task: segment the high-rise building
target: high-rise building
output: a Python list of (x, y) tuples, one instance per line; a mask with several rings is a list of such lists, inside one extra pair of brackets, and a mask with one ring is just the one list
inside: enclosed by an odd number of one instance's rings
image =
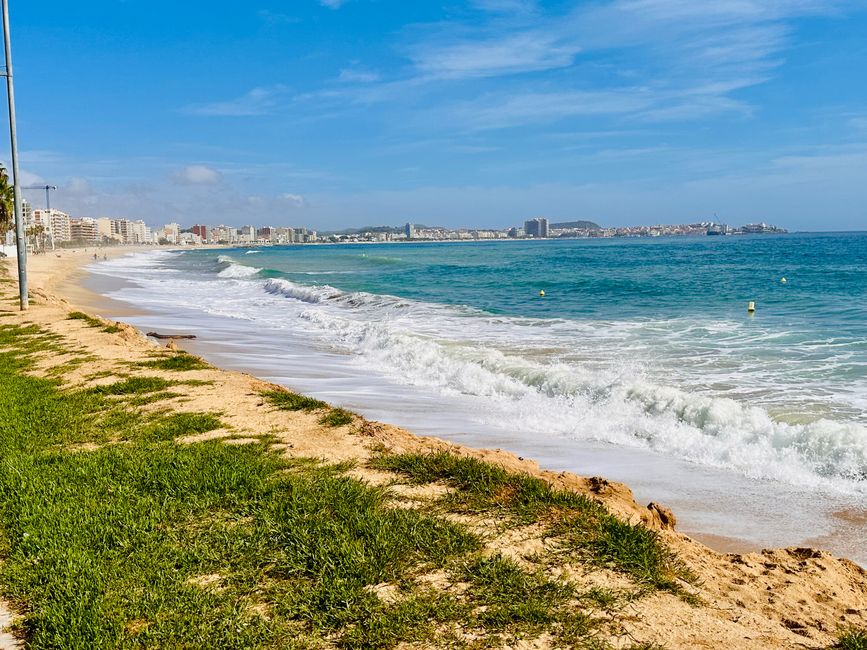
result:
[(549, 223), (547, 218), (535, 218), (524, 222), (524, 229), (526, 236), (537, 238), (547, 238), (549, 235)]
[(408, 222), (405, 226), (405, 235), (407, 239), (413, 239), (415, 235), (415, 229), (414, 224)]
[(208, 237), (208, 229), (206, 225), (198, 224), (191, 227), (191, 232), (199, 236), (202, 241), (207, 241)]
[(71, 240), (78, 242), (99, 242), (101, 238), (99, 228), (96, 220), (88, 217), (83, 217), (79, 219), (70, 219)]
[(50, 236), (53, 243), (57, 243), (71, 241), (71, 236), (70, 219), (69, 215), (59, 210), (53, 209), (41, 209), (33, 211), (33, 219), (34, 225), (42, 227)]

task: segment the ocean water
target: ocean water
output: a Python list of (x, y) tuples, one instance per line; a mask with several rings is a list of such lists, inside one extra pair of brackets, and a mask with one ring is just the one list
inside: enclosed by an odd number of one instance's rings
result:
[[(175, 327), (199, 333), (206, 352), (292, 386), (412, 429), (487, 446), (501, 446), (542, 459), (548, 465), (579, 471), (601, 469), (639, 485), (640, 496), (666, 496), (670, 502), (689, 501), (679, 483), (701, 484), (687, 510), (695, 515), (692, 528), (755, 540), (763, 521), (779, 516), (777, 544), (834, 534), (829, 511), (867, 508), (867, 233), (727, 237), (302, 246), (150, 253), (95, 264), (92, 273), (124, 282), (108, 294), (147, 310), (137, 325)], [(753, 526), (722, 521), (711, 503), (702, 512), (696, 502), (738, 492), (758, 503)], [(827, 521), (799, 529), (785, 517), (795, 509), (807, 518), (823, 503)], [(747, 314), (747, 302), (756, 302), (756, 313)]]

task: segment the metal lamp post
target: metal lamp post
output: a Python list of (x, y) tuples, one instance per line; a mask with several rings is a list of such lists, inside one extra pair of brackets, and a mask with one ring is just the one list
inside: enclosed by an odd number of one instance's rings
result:
[(19, 182), (19, 174), (15, 109), (13, 75), (8, 7), (8, 0), (2, 0), (2, 11), (3, 33), (5, 49), (5, 70), (2, 75), (6, 77), (7, 87), (10, 134), (12, 172), (14, 196), (14, 205), (16, 236), (20, 305), (22, 311), (28, 309), (27, 274), (26, 264), (27, 260), (25, 233), (21, 204), (21, 190)]

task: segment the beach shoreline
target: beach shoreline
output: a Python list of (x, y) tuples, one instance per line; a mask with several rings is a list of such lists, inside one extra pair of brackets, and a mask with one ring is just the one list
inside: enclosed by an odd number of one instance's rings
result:
[[(72, 305), (103, 317), (121, 319), (146, 314), (145, 310), (114, 299), (102, 293), (106, 286), (99, 277), (89, 273), (85, 267), (94, 262), (91, 253), (85, 250), (64, 250), (59, 257), (38, 256), (30, 262), (33, 287), (54, 293), (67, 301)], [(716, 533), (712, 531), (695, 529), (683, 531), (689, 536), (705, 544), (715, 551), (722, 553), (749, 553), (761, 551), (763, 546), (750, 540)], [(116, 247), (108, 250), (109, 259), (146, 252), (190, 250), (183, 248), (159, 247)], [(180, 342), (181, 346), (197, 354), (206, 354), (213, 343), (198, 341)], [(227, 366), (232, 370), (256, 374), (255, 370), (240, 363)], [(195, 247), (218, 250), (222, 247)], [(111, 286), (113, 292), (123, 287)], [(471, 448), (485, 448), (471, 443)]]
[[(376, 423), (383, 430), (382, 439), (401, 448), (446, 449), (500, 464), (519, 472), (526, 472), (552, 482), (592, 493), (589, 486), (602, 481), (608, 486), (599, 496), (613, 513), (633, 521), (641, 521), (660, 532), (676, 552), (699, 564), (708, 563), (707, 579), (714, 583), (708, 587), (714, 599), (731, 599), (733, 586), (727, 580), (738, 572), (733, 566), (775, 565), (763, 575), (784, 578), (791, 570), (789, 563), (804, 562), (801, 551), (764, 551), (760, 553), (746, 553), (758, 550), (737, 540), (706, 533), (682, 534), (674, 531), (672, 512), (655, 504), (644, 507), (635, 502), (628, 487), (597, 479), (575, 477), (565, 472), (547, 472), (540, 469), (537, 463), (500, 450), (472, 449), (434, 439), (417, 437), (399, 428)], [(22, 319), (48, 326), (76, 307), (90, 312), (120, 314), (117, 310), (123, 307), (132, 315), (135, 310), (81, 286), (81, 282), (87, 275), (84, 266), (93, 261), (92, 252), (79, 249), (30, 258), (29, 275), (35, 304), (29, 313), (18, 315)], [(123, 341), (107, 343), (104, 336), (91, 337), (88, 342), (98, 354), (105, 354), (108, 347), (113, 358), (141, 355), (158, 348), (131, 328), (125, 328), (122, 334)], [(352, 458), (358, 455), (358, 441), (307, 441), (301, 444), (292, 439), (296, 449), (338, 460)], [(208, 400), (231, 405), (237, 402), (238, 381), (263, 385), (260, 380), (238, 371), (214, 370), (222, 376), (229, 377), (234, 384), (229, 392), (215, 390)], [(859, 594), (852, 594), (849, 602), (840, 604), (839, 610), (857, 612), (850, 615), (856, 625), (867, 623), (867, 582)], [(831, 564), (839, 563), (850, 575), (845, 579), (863, 583), (864, 572), (848, 562), (836, 560), (826, 553), (816, 552), (814, 556)], [(100, 254), (119, 256), (152, 249), (115, 248), (100, 250)], [(743, 589), (760, 592), (767, 583), (753, 575)], [(815, 586), (805, 574), (801, 586), (809, 593), (815, 593)], [(744, 611), (753, 611), (756, 599), (745, 600)], [(783, 642), (764, 646), (743, 645), (730, 647), (787, 647)], [(771, 616), (770, 608), (762, 606), (762, 616)], [(846, 517), (859, 517), (861, 513), (846, 513)], [(14, 275), (14, 264), (8, 264), (10, 275)]]

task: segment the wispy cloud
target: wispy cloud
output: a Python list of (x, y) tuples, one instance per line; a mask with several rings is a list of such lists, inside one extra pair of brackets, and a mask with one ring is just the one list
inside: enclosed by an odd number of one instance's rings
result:
[(538, 7), (536, 0), (472, 0), (470, 4), (475, 8), (480, 10), (494, 13), (515, 14), (526, 14), (535, 12)]
[(572, 64), (575, 55), (582, 50), (577, 44), (566, 42), (556, 36), (540, 30), (520, 32), (506, 36), (477, 41), (471, 40), (447, 44), (433, 43), (421, 46), (412, 53), (414, 64), (421, 74), (439, 79), (462, 79), (478, 77), (486, 77), (567, 67)]
[(341, 70), (337, 80), (346, 83), (372, 83), (381, 79), (379, 73), (352, 67), (354, 68), (346, 68)]
[(341, 7), (345, 2), (345, 0), (319, 0), (320, 4), (326, 7), (333, 9), (337, 9)]
[(189, 115), (224, 117), (239, 117), (263, 115), (271, 112), (277, 105), (279, 98), (285, 94), (286, 90), (284, 86), (279, 85), (268, 87), (258, 87), (251, 90), (239, 97), (231, 100), (191, 105), (181, 110)]
[(172, 179), (177, 183), (191, 185), (212, 185), (218, 183), (221, 178), (220, 172), (213, 168), (203, 165), (192, 165), (179, 170), (172, 175)]
[(290, 205), (294, 207), (299, 207), (303, 206), (305, 202), (303, 196), (297, 194), (289, 193), (284, 193), (279, 197)]

